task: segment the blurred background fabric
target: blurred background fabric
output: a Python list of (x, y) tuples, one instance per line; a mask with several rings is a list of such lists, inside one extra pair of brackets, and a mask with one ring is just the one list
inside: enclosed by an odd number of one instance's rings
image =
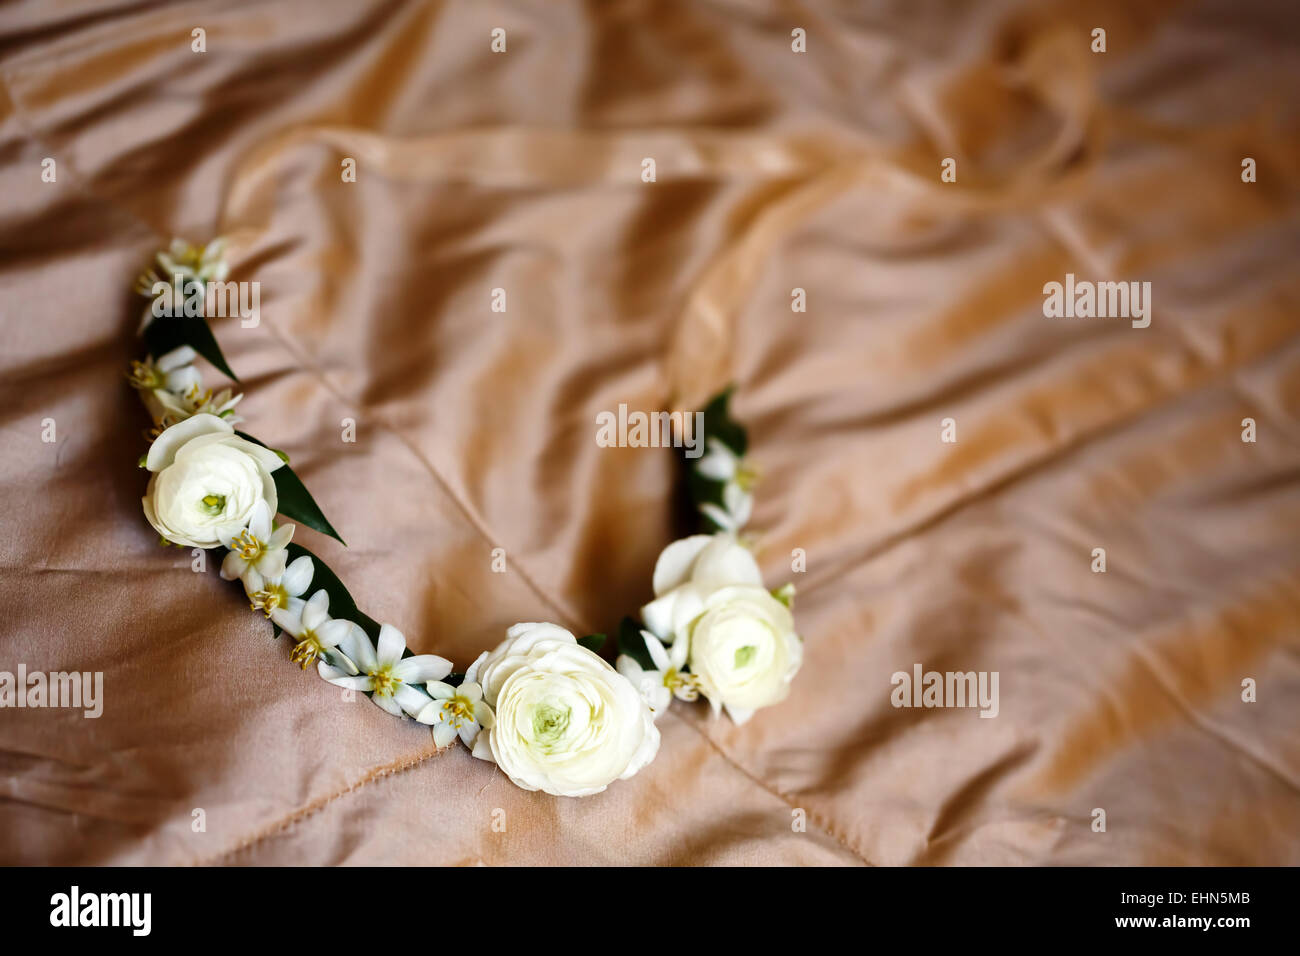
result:
[[(313, 0), (169, 3), (13, 2), (0, 7), (0, 423), (0, 669), (103, 671), (105, 713), (0, 709), (0, 863), (168, 864), (1300, 864), (1300, 9), (1278, 2), (560, 2)], [(603, 410), (691, 408), (728, 381), (763, 475), (752, 525), (768, 585), (794, 580), (806, 661), (788, 700), (739, 727), (679, 702), (663, 718), (660, 757), (637, 776), (581, 801), (524, 792), (459, 747), (438, 755), (428, 732), (298, 671), (235, 586), (192, 571), (189, 550), (162, 549), (141, 514), (144, 413), (122, 374), (141, 349), (132, 279), (172, 237), (231, 236), (233, 279), (261, 282), (261, 324), (213, 323), (245, 393), (245, 429), (287, 452), (349, 548), (299, 527), (298, 537), (339, 573), (367, 612), (463, 667), (517, 621), (552, 620), (577, 632), (607, 631), (648, 599), (655, 555), (687, 530), (672, 451), (596, 446), (596, 415)], [(1152, 282), (1152, 321), (1044, 318), (1043, 285), (1065, 277)], [(1000, 713), (891, 707), (892, 673), (924, 669), (1000, 673)]]

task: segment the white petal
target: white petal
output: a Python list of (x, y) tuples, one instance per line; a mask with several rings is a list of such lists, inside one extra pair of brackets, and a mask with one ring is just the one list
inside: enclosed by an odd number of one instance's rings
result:
[(335, 679), (350, 676), (346, 672), (332, 666), (322, 659), (317, 661), (317, 670), (320, 677), (329, 682), (333, 683)]
[(314, 630), (322, 624), (327, 618), (329, 598), (327, 592), (323, 589), (318, 589), (307, 602), (302, 615), (302, 622), (305, 629)]
[(484, 729), (491, 729), (495, 724), (495, 716), (490, 706), (483, 699), (475, 702), (473, 710), (475, 719)]
[(478, 723), (471, 721), (466, 721), (461, 724), (458, 730), (459, 735), (463, 743), (472, 751), (475, 741), (480, 729)]
[(281, 578), (280, 584), (290, 596), (298, 596), (305, 592), (310, 585), (314, 572), (314, 565), (310, 557), (303, 555), (289, 564)]
[(748, 709), (738, 708), (728, 705), (726, 707), (727, 714), (736, 725), (742, 725), (748, 721), (754, 714), (754, 709)]
[(715, 525), (724, 532), (734, 532), (739, 527), (731, 514), (711, 502), (706, 502), (699, 506), (699, 511)]
[(671, 691), (663, 685), (661, 677), (658, 682), (651, 686), (642, 689), (644, 697), (655, 718), (668, 710), (673, 698)]
[(293, 524), (285, 524), (276, 528), (269, 538), (267, 545), (269, 549), (282, 549), (286, 547), (292, 539), (296, 526)]
[(315, 631), (318, 640), (323, 644), (330, 647), (338, 646), (342, 642), (352, 633), (352, 629), (359, 626), (351, 622), (340, 619), (332, 619), (319, 626)]
[(245, 589), (246, 593), (250, 595), (264, 589), (266, 582), (266, 578), (256, 568), (249, 566), (244, 571), (241, 576)]
[(430, 681), (438, 681), (452, 672), (453, 665), (449, 660), (435, 655), (416, 655), (401, 660), (391, 669), (392, 676), (407, 683), (420, 684)]
[(228, 551), (222, 563), (220, 571), (220, 577), (225, 580), (230, 581), (241, 578), (249, 563), (234, 551)]
[(656, 669), (660, 671), (667, 671), (671, 666), (669, 656), (661, 642), (650, 631), (642, 630), (641, 634), (644, 640), (647, 650)]
[(441, 709), (441, 705), (437, 700), (426, 703), (419, 713), (414, 715), (414, 719), (421, 724), (429, 725), (433, 725), (437, 724), (442, 713)]
[(362, 672), (369, 673), (378, 669), (378, 662), (373, 644), (363, 629), (356, 627), (351, 633), (338, 647)]
[(336, 676), (358, 676), (358, 670), (355, 664), (336, 647), (331, 649), (326, 649), (320, 660), (319, 666), (328, 667)]
[(689, 653), (689, 636), (684, 632), (677, 635), (669, 650), (669, 662), (671, 667), (680, 671), (686, 664)]
[(283, 550), (273, 550), (271, 551), (264, 551), (254, 564), (254, 566), (259, 574), (269, 580), (279, 580), (283, 575), (288, 554)]
[(376, 693), (371, 696), (372, 702), (387, 712), (394, 716), (401, 717), (403, 714), (402, 708), (389, 696)]
[(481, 733), (476, 739), (475, 745), (471, 752), (473, 757), (496, 764), (495, 756), (490, 745), (490, 739), (491, 735), (487, 733)]
[(146, 459), (146, 468), (152, 472), (157, 472), (170, 465), (174, 460), (177, 451), (190, 440), (202, 435), (216, 433), (233, 434), (233, 427), (216, 416), (205, 413), (193, 416), (165, 429), (152, 444)]
[(202, 376), (198, 369), (192, 366), (182, 366), (166, 373), (166, 387), (169, 392), (183, 396), (192, 389), (201, 390), (202, 382)]
[(483, 693), (481, 686), (476, 682), (466, 679), (459, 686), (456, 690), (458, 695), (463, 697), (473, 703), (482, 699)]
[[(380, 664), (386, 666), (395, 664), (401, 660), (402, 654), (406, 648), (406, 640), (401, 631), (389, 624), (383, 624), (378, 636), (377, 657)], [(440, 674), (431, 679), (440, 678), (444, 674)]]
[(436, 700), (446, 700), (456, 695), (457, 689), (446, 683), (435, 680), (426, 683), (426, 689), (430, 696)]
[(455, 739), (457, 735), (455, 727), (449, 722), (445, 722), (435, 726), (433, 730), (433, 737), (435, 744), (438, 749), (442, 749), (452, 743)]
[(168, 352), (156, 359), (156, 366), (160, 371), (168, 372), (190, 364), (197, 358), (198, 354), (195, 349), (187, 345), (183, 345)]
[(657, 597), (690, 580), (692, 567), (696, 559), (703, 550), (713, 539), (713, 535), (701, 534), (677, 540), (666, 547), (661, 553), (656, 561), (653, 576), (653, 592)]
[(695, 464), (695, 471), (702, 476), (717, 481), (729, 481), (735, 477), (739, 460), (738, 456), (726, 445), (718, 439), (711, 437), (708, 441), (708, 453)]
[(647, 629), (660, 638), (670, 637), (672, 630), (672, 609), (678, 599), (681, 588), (669, 592), (642, 607), (641, 615)]
[(488, 655), (488, 651), (484, 651), (478, 656), (468, 669), (465, 676), (466, 682), (477, 682), (478, 678), (478, 671), (482, 663)]
[(635, 685), (638, 684), (644, 671), (640, 664), (633, 657), (626, 655), (619, 655), (616, 659), (615, 665), (618, 672)]
[(753, 508), (753, 496), (734, 483), (729, 483), (724, 489), (724, 503), (728, 511), (732, 516), (736, 528), (743, 527), (750, 519)]
[(567, 629), (549, 622), (522, 622), (511, 626), (507, 631), (507, 637), (510, 642), (511, 653), (515, 655), (527, 654), (533, 647), (542, 641), (553, 640), (570, 643), (577, 643), (577, 638)]
[(272, 450), (262, 445), (241, 438), (237, 438), (227, 442), (251, 457), (269, 472), (274, 472), (285, 464), (284, 460)]
[(413, 716), (420, 713), (430, 701), (429, 697), (411, 684), (403, 683), (397, 686), (392, 697), (402, 710)]
[(719, 534), (714, 536), (708, 547), (701, 552), (692, 570), (692, 581), (708, 589), (739, 584), (762, 586), (761, 572), (751, 552), (730, 535)]
[(304, 629), (302, 624), (301, 613), (295, 609), (276, 607), (271, 612), (271, 619), (274, 624), (293, 637), (298, 638)]
[(704, 610), (704, 602), (699, 588), (691, 586), (679, 589), (679, 598), (672, 607), (671, 639), (675, 642), (677, 635), (687, 635), (690, 625)]
[(362, 692), (372, 691), (374, 686), (374, 678), (367, 675), (346, 676), (339, 672), (340, 676), (327, 678), (331, 683), (344, 688)]

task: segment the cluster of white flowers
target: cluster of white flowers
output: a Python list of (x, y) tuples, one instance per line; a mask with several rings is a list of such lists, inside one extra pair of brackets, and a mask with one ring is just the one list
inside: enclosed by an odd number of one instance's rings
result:
[(706, 500), (698, 504), (701, 514), (720, 530), (714, 534), (698, 534), (671, 543), (659, 556), (652, 576), (655, 599), (640, 610), (646, 629), (641, 632), (652, 670), (628, 654), (618, 656), (617, 668), (638, 687), (656, 714), (669, 707), (673, 698), (691, 702), (703, 694), (716, 714), (724, 708), (737, 725), (748, 721), (756, 710), (783, 701), (802, 662), (802, 642), (795, 631), (791, 609), (795, 586), (787, 584), (773, 593), (764, 588), (757, 562), (737, 535), (751, 516), (757, 471), (723, 441), (711, 436), (707, 442), (707, 453), (693, 466), (697, 475), (721, 484), (721, 504)]
[(746, 723), (757, 709), (783, 701), (802, 662), (802, 643), (795, 631), (789, 604), (793, 589), (788, 585), (775, 595), (764, 588), (753, 554), (728, 532), (711, 535), (693, 535), (670, 544), (657, 559), (653, 579), (655, 599), (641, 609), (647, 630), (641, 632), (655, 669), (646, 671), (632, 656), (620, 655), (617, 669), (640, 688), (649, 705), (657, 712), (666, 708), (674, 697), (689, 701), (703, 695), (717, 714), (723, 707), (736, 724)]
[[(201, 288), (208, 282), (222, 282), (229, 276), (229, 264), (225, 261), (226, 241), (220, 237), (202, 246), (196, 246), (175, 237), (167, 249), (158, 251), (155, 256), (155, 264), (138, 275), (134, 288), (138, 294), (152, 300), (159, 283), (179, 284), (182, 293), (196, 285)], [(151, 305), (144, 307), (140, 328), (141, 332), (156, 319)]]
[[(751, 513), (753, 472), (727, 446), (715, 441), (696, 467), (704, 477), (723, 483), (723, 503), (700, 506), (721, 532), (674, 541), (660, 555), (653, 574), (654, 600), (643, 608), (643, 639), (653, 670), (624, 654), (613, 667), (564, 628), (548, 623), (517, 623), (498, 647), (478, 657), (460, 682), (448, 681), (453, 663), (433, 654), (410, 655), (403, 632), (388, 624), (379, 625), (375, 641), (357, 621), (329, 615), (330, 594), (323, 587), (308, 596), (317, 568), (307, 554), (288, 560), (295, 525), (274, 523), (279, 505), (275, 473), (287, 464), (282, 455), (235, 432), (233, 410), (242, 396), (204, 391), (193, 347), (184, 346), (134, 364), (128, 377), (155, 420), (151, 447), (140, 463), (151, 473), (142, 510), (165, 544), (226, 549), (220, 576), (241, 582), (253, 609), (261, 611), (294, 641), (290, 659), (304, 669), (313, 662), (323, 680), (365, 694), (384, 711), (429, 725), (438, 748), (459, 738), (476, 757), (494, 762), (521, 788), (574, 797), (598, 793), (614, 780), (630, 778), (655, 757), (661, 740), (655, 721), (675, 697), (690, 702), (703, 694), (717, 713), (723, 707), (740, 724), (756, 710), (783, 699), (802, 658), (788, 603), (789, 585), (776, 596), (764, 589), (755, 559), (734, 535)], [(220, 241), (198, 249), (178, 241), (157, 257), (160, 266), (192, 282), (225, 277)]]
[(156, 359), (149, 357), (142, 361), (134, 361), (127, 379), (138, 391), (159, 429), (201, 413), (215, 415), (233, 425), (243, 420), (233, 411), (243, 396), (227, 388), (215, 394), (203, 388), (200, 374), (193, 364), (198, 355), (191, 346), (179, 346)]

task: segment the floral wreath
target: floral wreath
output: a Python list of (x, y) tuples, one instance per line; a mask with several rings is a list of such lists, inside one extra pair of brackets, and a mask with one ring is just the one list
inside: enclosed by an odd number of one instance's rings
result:
[(200, 308), (159, 316), (157, 301), (174, 290), (188, 301), (203, 301), (208, 283), (224, 281), (228, 273), (222, 239), (198, 248), (176, 239), (137, 280), (136, 290), (156, 303), (146, 307), (141, 333), (149, 354), (128, 375), (154, 420), (149, 449), (138, 462), (151, 473), (142, 509), (163, 543), (200, 549), (225, 548), (220, 577), (241, 582), (252, 606), (294, 640), (289, 659), (337, 686), (365, 693), (387, 713), (431, 726), (436, 747), (443, 748), (459, 737), (475, 757), (494, 762), (521, 788), (572, 797), (599, 793), (613, 780), (630, 778), (655, 757), (661, 739), (654, 721), (674, 700), (708, 699), (715, 716), (725, 708), (733, 722), (744, 723), (758, 709), (783, 700), (803, 658), (792, 615), (793, 585), (767, 591), (753, 555), (737, 535), (751, 514), (755, 473), (745, 460), (746, 431), (728, 417), (728, 391), (714, 398), (703, 411), (705, 454), (688, 462), (688, 486), (706, 532), (669, 543), (656, 560), (652, 583), (654, 599), (618, 626), (616, 666), (599, 656), (605, 634), (578, 637), (553, 623), (519, 623), (508, 629), (505, 640), (459, 674), (443, 656), (411, 653), (402, 631), (364, 615), (338, 577), (319, 558), (292, 540), (296, 525), (274, 521), (278, 514), (343, 542), (289, 464), (289, 456), (236, 429), (241, 393), (205, 390), (194, 362), (201, 356), (237, 383)]

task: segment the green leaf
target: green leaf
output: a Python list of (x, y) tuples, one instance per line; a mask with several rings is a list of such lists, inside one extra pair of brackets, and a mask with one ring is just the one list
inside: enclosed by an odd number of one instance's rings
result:
[(607, 639), (606, 635), (602, 633), (595, 633), (579, 638), (578, 643), (595, 653), (599, 654)]
[(728, 406), (734, 387), (730, 385), (708, 402), (704, 410), (704, 427), (706, 454), (707, 452), (707, 439), (711, 437), (719, 439), (737, 455), (742, 456), (746, 453), (748, 445), (747, 431), (730, 417)]
[(636, 660), (645, 670), (654, 670), (654, 665), (641, 632), (641, 625), (636, 619), (630, 616), (625, 616), (620, 623), (618, 635), (618, 652)]
[[(329, 522), (301, 480), (287, 463), (287, 455), (277, 449), (271, 449), (286, 463), (272, 473), (277, 491), (279, 513), (289, 519), (303, 524), (319, 532), (331, 536), (346, 546), (345, 542)], [(237, 435), (264, 447), (270, 447), (247, 433), (236, 431)]]
[(285, 464), (272, 473), (277, 489), (279, 513), (288, 518), (306, 525), (317, 531), (330, 536), (346, 546), (345, 542), (325, 517), (308, 490), (289, 465)]
[(154, 318), (144, 331), (143, 336), (148, 351), (156, 359), (178, 347), (188, 344), (220, 371), (234, 381), (239, 381), (227, 363), (218, 344), (205, 319), (198, 316), (162, 316)]
[(334, 572), (317, 556), (301, 545), (292, 542), (287, 546), (288, 558), (290, 562), (304, 555), (311, 558), (314, 566), (312, 582), (305, 597), (309, 597), (318, 590), (324, 589), (329, 597), (329, 617), (354, 621), (369, 635), (372, 641), (377, 640), (380, 627), (379, 623), (360, 611), (353, 597)]

